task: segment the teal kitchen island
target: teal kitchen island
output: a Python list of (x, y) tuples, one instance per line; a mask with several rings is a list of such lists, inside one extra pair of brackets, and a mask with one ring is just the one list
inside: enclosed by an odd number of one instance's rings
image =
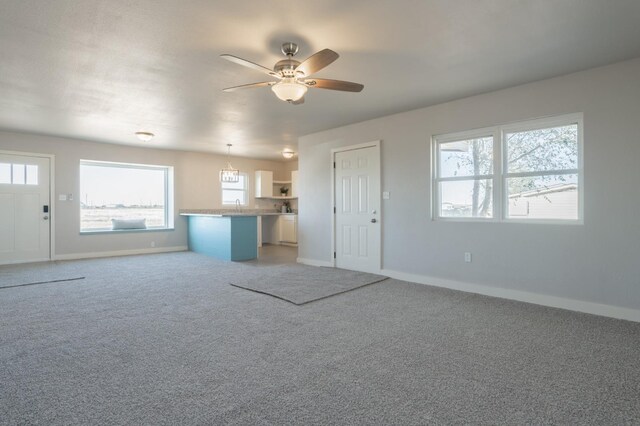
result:
[(179, 214), (182, 216), (186, 216), (188, 220), (188, 245), (190, 250), (199, 253), (225, 260), (236, 261), (250, 260), (258, 258), (257, 223), (258, 214), (237, 212), (217, 213), (198, 213), (186, 211)]

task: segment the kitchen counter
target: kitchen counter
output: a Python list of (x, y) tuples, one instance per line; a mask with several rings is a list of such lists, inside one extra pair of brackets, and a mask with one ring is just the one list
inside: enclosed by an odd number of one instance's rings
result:
[(271, 209), (243, 209), (239, 210), (231, 209), (183, 209), (178, 212), (182, 216), (199, 216), (222, 217), (234, 217), (243, 216), (247, 217), (268, 216), (294, 215), (298, 212), (284, 213)]
[(188, 218), (188, 246), (191, 251), (225, 260), (237, 261), (256, 259), (258, 254), (257, 247), (257, 222), (258, 218), (257, 214), (234, 215), (212, 214), (198, 214), (180, 213)]
[(178, 212), (188, 220), (188, 244), (191, 251), (225, 260), (238, 261), (255, 259), (258, 255), (258, 235), (260, 218), (264, 216), (296, 216), (298, 212), (282, 213), (274, 209), (182, 209)]

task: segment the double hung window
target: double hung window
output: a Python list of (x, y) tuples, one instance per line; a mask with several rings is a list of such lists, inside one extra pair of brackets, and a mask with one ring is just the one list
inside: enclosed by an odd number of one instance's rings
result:
[(571, 115), (518, 123), (473, 131), (433, 137), (434, 172), (433, 177), (434, 186), (433, 190), (434, 218), (438, 219), (523, 221), (536, 222), (582, 222), (582, 115)]

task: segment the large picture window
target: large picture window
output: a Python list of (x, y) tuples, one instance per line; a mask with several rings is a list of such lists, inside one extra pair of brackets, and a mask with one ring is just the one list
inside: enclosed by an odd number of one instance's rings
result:
[(173, 167), (104, 162), (82, 160), (80, 164), (80, 231), (104, 231), (124, 229), (165, 229), (173, 227), (172, 203), (173, 195)]
[(512, 124), (476, 131), (434, 137), (434, 218), (439, 219), (451, 219), (498, 220), (540, 222), (581, 222), (582, 215), (582, 116), (577, 114)]

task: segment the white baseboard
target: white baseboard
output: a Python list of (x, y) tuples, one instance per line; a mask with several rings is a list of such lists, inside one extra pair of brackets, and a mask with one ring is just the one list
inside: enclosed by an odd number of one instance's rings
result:
[(77, 253), (56, 255), (54, 260), (70, 260), (107, 257), (123, 256), (145, 254), (173, 252), (184, 251), (188, 250), (188, 246), (175, 246), (173, 247), (160, 247), (140, 249), (120, 250), (115, 251), (97, 252)]
[(303, 264), (311, 266), (328, 267), (333, 267), (333, 263), (329, 261), (321, 261), (312, 259), (302, 258), (297, 258), (297, 263)]
[(0, 263), (0, 266), (5, 265), (13, 265), (17, 264), (34, 263), (47, 262), (51, 260), (52, 259), (46, 258), (42, 258), (40, 259), (19, 260), (17, 260), (9, 261)]
[(523, 302), (563, 309), (636, 322), (640, 322), (640, 310), (577, 300), (516, 290), (493, 287), (483, 285), (407, 273), (387, 269), (383, 269), (381, 273), (392, 278), (427, 285), (445, 288)]

